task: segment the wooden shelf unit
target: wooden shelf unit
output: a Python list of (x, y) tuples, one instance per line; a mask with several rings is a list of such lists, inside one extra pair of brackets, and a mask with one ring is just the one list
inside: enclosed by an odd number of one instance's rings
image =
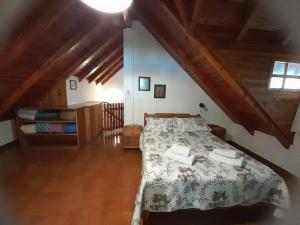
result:
[[(48, 108), (36, 107), (38, 108), (30, 107), (24, 107), (16, 109), (16, 125), (19, 137), (19, 141), (21, 149), (42, 149), (46, 148), (57, 149), (78, 149), (80, 146), (82, 138), (79, 135), (79, 130), (81, 126), (79, 126), (78, 115), (78, 109), (62, 108)], [(74, 111), (76, 114), (76, 120), (36, 120), (32, 121), (28, 120), (24, 120), (18, 117), (17, 113), (19, 109), (45, 111), (49, 112), (54, 111), (52, 112)], [(23, 125), (35, 124), (38, 123), (61, 124), (75, 123), (77, 128), (77, 133), (33, 133), (27, 134), (21, 131), (20, 127)]]

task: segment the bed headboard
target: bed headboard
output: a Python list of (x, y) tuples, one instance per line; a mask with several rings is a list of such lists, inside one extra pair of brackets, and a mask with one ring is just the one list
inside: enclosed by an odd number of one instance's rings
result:
[(146, 118), (150, 117), (159, 118), (176, 118), (174, 117), (181, 118), (187, 118), (196, 117), (200, 117), (200, 114), (196, 115), (186, 114), (168, 113), (158, 113), (152, 114), (144, 113), (144, 126), (146, 126), (147, 122)]

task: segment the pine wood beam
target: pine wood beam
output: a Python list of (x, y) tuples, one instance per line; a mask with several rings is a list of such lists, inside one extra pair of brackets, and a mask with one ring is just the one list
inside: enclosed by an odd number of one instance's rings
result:
[(92, 71), (99, 67), (107, 57), (113, 51), (121, 45), (122, 45), (122, 37), (123, 37), (121, 33), (118, 34), (112, 38), (107, 40), (97, 51), (94, 55), (92, 55), (82, 64), (80, 66), (75, 72), (74, 70), (74, 75), (78, 77), (80, 82), (82, 80), (87, 76), (91, 75)]
[(123, 47), (124, 46), (120, 45), (118, 47), (113, 50), (112, 51), (111, 53), (107, 55), (103, 55), (103, 59), (92, 71), (88, 76), (88, 78), (87, 78), (89, 82), (90, 83), (96, 79), (106, 68), (111, 66), (111, 64), (112, 64), (121, 57), (123, 57)]
[(195, 34), (197, 22), (199, 18), (201, 10), (203, 6), (204, 2), (204, 0), (196, 0), (195, 7), (193, 12), (192, 19), (190, 25), (190, 27), (192, 34)]
[(119, 66), (115, 67), (113, 71), (111, 71), (111, 73), (106, 75), (104, 79), (100, 82), (101, 84), (102, 85), (103, 85), (107, 82), (115, 75), (123, 68), (123, 61)]
[(262, 1), (259, 3), (256, 3), (256, 2), (249, 6), (248, 12), (247, 12), (245, 17), (242, 23), (241, 22), (241, 27), (239, 32), (237, 36), (237, 40), (239, 41), (243, 40), (245, 36), (251, 25), (251, 23), (253, 19), (256, 15), (258, 11), (261, 7), (262, 3), (260, 3), (264, 0), (260, 0)]
[(123, 57), (121, 57), (121, 58), (117, 60), (112, 64), (111, 65), (110, 67), (106, 69), (96, 81), (96, 85), (97, 84), (101, 82), (108, 76), (116, 70), (116, 68), (121, 67), (119, 66), (123, 66)]
[(1, 55), (0, 59), (0, 63), (1, 67), (4, 66), (9, 65), (18, 57), (23, 56), (24, 53), (38, 37), (39, 37), (52, 25), (56, 22), (61, 15), (72, 7), (76, 2), (75, 0), (68, 0), (64, 1), (57, 1), (49, 7), (42, 11), (39, 19), (37, 19), (26, 28), (23, 33), (18, 36), (10, 41), (4, 52), (10, 52), (10, 54)]
[(76, 50), (81, 48), (87, 44), (90, 40), (86, 36), (90, 37), (99, 33), (99, 25), (98, 25), (92, 29), (90, 27), (86, 27), (82, 29), (80, 29), (78, 33), (60, 48), (50, 57), (35, 71), (24, 81), (22, 85), (3, 102), (0, 106), (0, 116), (10, 109), (10, 107), (14, 106), (18, 100), (38, 82), (42, 79), (44, 74), (50, 70), (52, 66), (59, 62), (64, 60), (67, 57), (76, 53)]
[(75, 74), (77, 75), (82, 68), (88, 64), (88, 63), (93, 61), (93, 59), (99, 55), (102, 55), (104, 50), (104, 49), (108, 48), (111, 44), (112, 43), (121, 39), (121, 34), (119, 31), (115, 31), (110, 32), (109, 31), (107, 35), (106, 32), (102, 34), (106, 36), (105, 37), (104, 39), (107, 39), (103, 42), (99, 42), (99, 43), (94, 45), (91, 49), (89, 49), (87, 53), (86, 53), (81, 57), (77, 60), (77, 62), (73, 64), (72, 68), (69, 69), (69, 75), (65, 75), (68, 77)]
[(175, 0), (175, 3), (177, 10), (178, 11), (182, 21), (185, 27), (185, 28), (189, 30), (190, 28), (189, 29), (190, 24), (186, 10), (184, 4), (182, 0)]

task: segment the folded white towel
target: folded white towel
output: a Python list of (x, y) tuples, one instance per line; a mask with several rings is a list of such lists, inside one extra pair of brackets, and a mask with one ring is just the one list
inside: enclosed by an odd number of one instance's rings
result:
[(242, 167), (244, 163), (244, 157), (237, 158), (235, 159), (222, 156), (218, 155), (213, 152), (210, 152), (209, 155), (210, 158), (216, 161), (217, 161), (230, 165), (240, 167)]
[(190, 154), (190, 147), (182, 146), (177, 144), (173, 144), (170, 149), (174, 154), (182, 155), (183, 156), (188, 157)]
[(235, 159), (238, 158), (238, 152), (234, 150), (217, 149), (216, 150), (215, 148), (212, 152), (218, 155), (220, 155), (226, 157)]
[(18, 117), (22, 119), (29, 120), (35, 120), (35, 115), (37, 114), (37, 110), (26, 110), (22, 109), (24, 110), (19, 110), (18, 113)]
[(177, 154), (173, 153), (170, 148), (165, 152), (164, 156), (168, 158), (176, 161), (179, 162), (189, 165), (192, 165), (194, 161), (194, 156), (190, 155), (192, 156), (187, 157)]

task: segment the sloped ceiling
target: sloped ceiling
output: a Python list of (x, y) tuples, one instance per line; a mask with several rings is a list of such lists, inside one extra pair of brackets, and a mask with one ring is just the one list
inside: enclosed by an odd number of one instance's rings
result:
[(122, 29), (130, 23), (129, 18), (132, 17), (140, 20), (201, 88), (205, 90), (233, 121), (242, 125), (251, 133), (257, 130), (274, 135), (286, 148), (293, 142), (293, 134), (290, 130), (299, 102), (299, 93), (273, 92), (267, 90), (270, 68), (274, 59), (288, 60), (299, 60), (299, 50), (292, 45), (296, 43), (295, 34), (289, 32), (283, 22), (270, 14), (272, 4), (267, 0), (260, 1), (244, 0), (136, 0), (130, 11), (130, 17), (126, 14), (109, 15), (100, 13), (87, 7), (78, 0), (39, 1), (39, 5), (34, 6), (31, 14), (25, 18), (1, 49), (0, 62), (0, 118), (12, 111), (14, 107), (21, 105), (33, 105), (43, 93), (61, 80), (75, 74), (80, 80), (87, 78), (89, 82), (106, 83), (123, 65), (123, 43)]
[(122, 29), (124, 26), (124, 21), (122, 15), (106, 15), (100, 14), (86, 6), (79, 1), (73, 0), (55, 1), (45, 1), (35, 9), (31, 15), (20, 24), (15, 34), (12, 34), (8, 42), (2, 48), (0, 58), (0, 117), (10, 112), (15, 107), (20, 105), (25, 106), (31, 106), (42, 97), (46, 90), (50, 89), (59, 81), (73, 75), (79, 76), (82, 79), (88, 76), (89, 81), (103, 84), (119, 70), (123, 67), (123, 40)]
[[(292, 55), (295, 59), (299, 56), (297, 49), (289, 48), (286, 31), (283, 31), (281, 24), (264, 10), (265, 4), (270, 5), (268, 1), (240, 1), (230, 0), (226, 1), (216, 0), (205, 1), (201, 0), (190, 1), (176, 0), (141, 0), (136, 2), (135, 14), (177, 61), (235, 122), (241, 124), (251, 133), (257, 130), (273, 135), (287, 148), (293, 141), (293, 135), (290, 131), (299, 102), (299, 93), (273, 92), (267, 90), (270, 71), (273, 59), (279, 55), (288, 60)], [(238, 49), (240, 54), (236, 53), (238, 46), (243, 46)]]

